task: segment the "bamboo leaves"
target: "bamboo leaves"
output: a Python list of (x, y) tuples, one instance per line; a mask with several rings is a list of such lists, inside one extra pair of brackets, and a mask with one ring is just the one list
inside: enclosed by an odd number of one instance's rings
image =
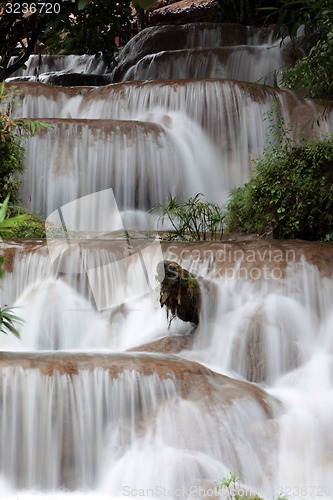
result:
[(157, 212), (159, 221), (168, 221), (171, 225), (172, 229), (167, 232), (167, 239), (172, 240), (181, 239), (179, 240), (194, 241), (205, 240), (209, 239), (214, 240), (222, 238), (224, 216), (221, 208), (217, 205), (211, 202), (202, 200), (203, 195), (198, 192), (195, 196), (183, 202), (179, 202), (176, 198), (170, 195), (166, 203), (155, 205), (151, 211)]

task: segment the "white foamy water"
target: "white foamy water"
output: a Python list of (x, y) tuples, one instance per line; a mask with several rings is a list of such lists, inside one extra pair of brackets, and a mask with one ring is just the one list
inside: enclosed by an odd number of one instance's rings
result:
[[(113, 378), (106, 369), (81, 370), (75, 375), (44, 375), (36, 369), (3, 367), (1, 380), (2, 430), (3, 454), (1, 467), (7, 499), (13, 490), (19, 499), (39, 498), (43, 489), (48, 491), (46, 498), (104, 498), (135, 497), (139, 490), (152, 497), (177, 498), (176, 491), (191, 492), (190, 498), (197, 498), (199, 486), (214, 490), (219, 479), (228, 476), (230, 470), (240, 470), (249, 491), (260, 491), (267, 499), (283, 491), (291, 496), (302, 487), (303, 498), (314, 497), (309, 492), (317, 491), (318, 497), (332, 488), (329, 457), (331, 446), (329, 429), (333, 409), (332, 350), (328, 341), (332, 316), (333, 279), (321, 275), (316, 267), (303, 261), (289, 265), (284, 278), (252, 281), (225, 276), (214, 280), (214, 299), (206, 295), (193, 347), (179, 355), (208, 365), (218, 372), (261, 383), (276, 400), (267, 416), (251, 394), (220, 391), (211, 398), (207, 395), (195, 400), (183, 400), (176, 378), (171, 374), (166, 380), (146, 377), (133, 371)], [(21, 331), (22, 340), (1, 338), (2, 349), (12, 350), (69, 349), (88, 353), (118, 351), (173, 333), (181, 334), (180, 322), (173, 324), (168, 334), (166, 314), (158, 308), (158, 294), (149, 294), (110, 315), (97, 313), (89, 301), (82, 297), (84, 287), (77, 282), (77, 290), (55, 277), (55, 270), (52, 275), (29, 285), (21, 279), (23, 290), (15, 304), (22, 307), (20, 314), (26, 321)], [(22, 258), (17, 261), (16, 275), (25, 266)], [(196, 270), (208, 276), (205, 261)], [(60, 493), (59, 488), (64, 486), (75, 491)], [(46, 259), (41, 252), (33, 254), (35, 259)], [(46, 266), (41, 264), (34, 267), (45, 273)]]
[[(133, 243), (123, 239), (121, 245), (91, 240), (51, 262), (45, 246), (17, 250), (2, 283), (1, 303), (14, 304), (25, 323), (20, 326), (21, 340), (2, 334), (0, 341), (0, 498), (8, 500), (97, 500), (144, 497), (155, 498), (215, 498), (218, 483), (232, 471), (240, 471), (243, 491), (270, 499), (283, 495), (292, 498), (331, 499), (333, 495), (331, 422), (333, 417), (332, 316), (333, 279), (305, 260), (290, 262), (284, 273), (264, 272), (263, 261), (259, 258), (255, 270), (236, 262), (218, 279), (212, 258), (183, 260), (170, 250), (164, 256), (181, 261), (182, 265), (206, 277), (211, 283), (203, 297), (199, 325), (193, 336), (193, 346), (174, 356), (123, 352), (168, 336), (188, 334), (192, 327), (174, 319), (170, 324), (159, 304), (159, 288), (147, 287), (147, 278), (128, 257), (138, 252)], [(209, 200), (224, 203), (228, 189), (246, 182), (252, 163), (266, 144), (268, 121), (262, 120), (277, 102), (286, 124), (292, 123), (293, 133), (320, 134), (332, 129), (332, 116), (328, 113), (316, 124), (322, 108), (316, 103), (298, 98), (291, 93), (224, 80), (129, 83), (95, 88), (58, 89), (38, 84), (20, 85), (22, 108), (15, 107), (15, 116), (53, 119), (54, 129), (44, 131), (27, 142), (27, 167), (22, 192), (28, 206), (47, 215), (79, 197), (112, 188), (127, 225), (146, 227), (147, 209), (171, 195), (189, 197), (201, 191)], [(183, 47), (210, 47), (225, 43), (223, 29), (190, 28)], [(245, 29), (243, 44), (262, 45), (251, 52), (263, 62), (278, 64), (262, 56), (264, 45), (272, 44), (271, 33), (264, 35)], [(99, 309), (86, 272), (102, 266), (99, 295), (118, 306)], [(246, 67), (243, 57), (250, 49), (238, 49), (229, 54), (240, 79), (260, 68)], [(108, 274), (107, 265), (124, 260), (123, 273)], [(165, 75), (174, 76), (184, 63), (168, 64)], [(193, 77), (208, 73), (209, 60)], [(99, 227), (99, 215), (93, 214), (89, 223)], [(86, 213), (79, 213), (80, 224), (86, 222)], [(147, 56), (147, 62), (167, 57)], [(205, 365), (217, 373), (207, 376)], [(87, 61), (76, 62), (85, 70)], [(118, 298), (135, 297), (122, 303)], [(219, 63), (211, 61), (214, 72)], [(143, 61), (134, 70), (141, 72)]]
[(279, 41), (273, 45), (259, 46), (244, 46), (204, 49), (193, 49), (170, 51), (165, 51), (147, 55), (141, 59), (125, 73), (122, 79), (123, 82), (130, 81), (195, 79), (220, 78), (251, 82), (259, 81), (268, 85), (273, 85), (281, 69), (285, 65)]
[(103, 60), (101, 53), (94, 55), (54, 55), (56, 56), (48, 55), (42, 55), (32, 54), (25, 64), (26, 68), (22, 68), (11, 75), (11, 78), (21, 76), (25, 77), (28, 76), (35, 76), (51, 72), (67, 72), (102, 74), (106, 72), (107, 67)]
[[(177, 197), (186, 199), (202, 191), (213, 201), (223, 203), (234, 182), (231, 173), (221, 165), (218, 151), (200, 127), (180, 112), (167, 112), (163, 110), (156, 110), (134, 121), (128, 122), (106, 122), (96, 121), (88, 124), (84, 121), (56, 122), (51, 129), (41, 135), (30, 138), (27, 144), (26, 171), (21, 190), (25, 203), (33, 211), (41, 212), (46, 216), (62, 205), (85, 195), (109, 188), (113, 189), (120, 210), (148, 210), (158, 203), (164, 202), (170, 194)], [(35, 161), (36, 155), (40, 160)]]

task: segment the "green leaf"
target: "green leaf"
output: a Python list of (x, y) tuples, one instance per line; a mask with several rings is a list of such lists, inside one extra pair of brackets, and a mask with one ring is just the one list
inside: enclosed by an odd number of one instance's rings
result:
[(14, 308), (6, 307), (2, 308), (0, 308), (0, 331), (3, 333), (7, 334), (8, 332), (13, 334), (14, 335), (18, 338), (20, 338), (20, 334), (18, 330), (15, 325), (15, 323), (19, 324), (23, 324), (24, 322), (22, 319), (17, 316), (12, 312)]
[(3, 203), (1, 204), (0, 205), (0, 228), (6, 216), (10, 195), (7, 195), (7, 196)]

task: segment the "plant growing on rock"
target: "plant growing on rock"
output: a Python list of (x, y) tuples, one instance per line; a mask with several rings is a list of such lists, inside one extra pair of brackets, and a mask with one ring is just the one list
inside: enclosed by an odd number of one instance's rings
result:
[(310, 240), (318, 240), (323, 239), (332, 232), (333, 222), (333, 136), (320, 139), (308, 140), (304, 139), (297, 142), (280, 143), (265, 150), (263, 154), (255, 163), (255, 168), (249, 181), (243, 186), (232, 191), (227, 207), (226, 222), (227, 230), (245, 233), (273, 234), (275, 238), (298, 238)]
[(263, 498), (258, 495), (249, 495), (241, 488), (239, 483), (242, 479), (241, 473), (237, 472), (230, 472), (229, 476), (222, 479), (216, 488), (223, 493), (226, 493), (227, 496), (225, 496), (226, 500), (263, 500)]
[(178, 240), (193, 241), (222, 239), (224, 223), (224, 215), (221, 208), (216, 204), (202, 200), (203, 195), (199, 193), (185, 201), (179, 201), (174, 197), (170, 195), (166, 203), (155, 205), (151, 211), (158, 212), (158, 218), (163, 222), (167, 220), (173, 228), (165, 233), (168, 240)]
[(199, 325), (199, 313), (201, 301), (201, 292), (198, 278), (188, 271), (180, 266), (177, 262), (165, 260), (159, 263), (157, 267), (157, 275), (161, 284), (160, 299), (160, 305), (167, 308), (167, 317), (171, 313), (169, 325), (176, 316), (180, 319), (186, 322), (190, 322), (194, 325)]

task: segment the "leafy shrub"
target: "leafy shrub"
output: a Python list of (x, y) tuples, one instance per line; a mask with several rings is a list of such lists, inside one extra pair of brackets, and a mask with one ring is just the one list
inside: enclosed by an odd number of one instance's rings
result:
[[(307, 55), (297, 61), (294, 66), (286, 70), (283, 75), (282, 81), (282, 85), (291, 89), (298, 89), (303, 91), (305, 95), (313, 98), (332, 99), (333, 95), (333, 84), (331, 76), (333, 69), (333, 19), (329, 20), (323, 20), (323, 26), (327, 25), (327, 30), (310, 50)], [(333, 18), (333, 13), (330, 17)]]
[[(9, 216), (8, 211), (9, 196), (8, 194), (3, 203), (0, 203), (0, 242), (2, 237), (8, 237), (15, 228), (16, 227), (22, 224), (26, 221), (27, 215), (23, 214), (18, 214), (18, 213)], [(0, 276), (1, 278), (1, 273)]]
[[(242, 479), (242, 475), (238, 472), (230, 472), (229, 476), (223, 478), (219, 483), (217, 487), (217, 490), (222, 492), (223, 496), (226, 500), (265, 500), (257, 494), (253, 495), (247, 495), (243, 488), (240, 487), (240, 482)], [(282, 499), (276, 499), (279, 500), (284, 500)]]
[(333, 69), (333, 7), (332, 0), (284, 0), (281, 6), (272, 9), (274, 13), (278, 15), (277, 30), (283, 36), (287, 34), (291, 37), (295, 48), (301, 49), (296, 52), (303, 55), (294, 65), (283, 73), (282, 84), (290, 88), (302, 90), (307, 96), (321, 98), (333, 98), (333, 85), (331, 76)]
[(202, 200), (203, 194), (199, 193), (183, 202), (178, 201), (170, 195), (166, 203), (157, 205), (151, 210), (158, 213), (158, 218), (163, 222), (166, 220), (170, 222), (173, 229), (167, 232), (166, 236), (170, 240), (179, 240), (193, 241), (222, 238), (224, 216), (220, 207), (213, 203)]
[(12, 194), (12, 200), (17, 202), (17, 194), (20, 182), (20, 175), (23, 170), (24, 149), (21, 145), (20, 138), (19, 124), (11, 119), (10, 114), (10, 108), (5, 109), (4, 102), (8, 97), (4, 92), (4, 86), (2, 83), (0, 90), (0, 169), (0, 202), (3, 202), (8, 194)]
[(46, 238), (45, 221), (43, 217), (37, 214), (30, 214), (27, 210), (20, 206), (11, 205), (8, 209), (8, 217), (15, 222), (4, 232), (0, 225), (0, 238), (22, 239), (27, 238), (43, 239)]
[(255, 169), (249, 181), (242, 187), (232, 191), (227, 207), (226, 226), (229, 231), (265, 234), (273, 232), (273, 237), (280, 238), (298, 238), (312, 240), (322, 239), (332, 233), (333, 223), (333, 137), (320, 140), (303, 140), (298, 143), (291, 143), (279, 144), (264, 151), (264, 155), (255, 162)]

